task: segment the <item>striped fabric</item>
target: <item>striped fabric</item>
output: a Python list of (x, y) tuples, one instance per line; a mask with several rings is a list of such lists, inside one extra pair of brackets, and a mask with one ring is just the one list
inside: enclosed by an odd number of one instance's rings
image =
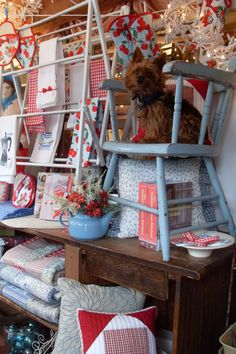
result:
[(26, 113), (34, 113), (38, 112), (39, 114), (38, 116), (28, 117), (26, 117), (26, 124), (29, 131), (33, 131), (36, 132), (41, 133), (45, 132), (45, 128), (44, 117), (41, 113), (44, 111), (41, 109), (37, 108), (36, 101), (36, 99), (38, 91), (38, 71), (37, 69), (32, 71), (29, 74), (28, 91), (27, 104), (27, 109)]

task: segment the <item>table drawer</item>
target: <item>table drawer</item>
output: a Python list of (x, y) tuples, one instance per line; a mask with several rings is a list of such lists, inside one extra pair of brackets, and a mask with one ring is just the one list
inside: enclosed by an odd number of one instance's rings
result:
[(99, 254), (98, 252), (86, 251), (84, 255), (85, 269), (90, 273), (100, 278), (108, 280), (117, 284), (133, 288), (142, 291), (151, 296), (163, 300), (167, 300), (168, 296), (168, 283), (167, 272), (162, 271), (158, 271), (150, 267), (142, 265), (142, 272), (140, 272), (140, 264), (125, 257), (121, 257), (114, 255)]

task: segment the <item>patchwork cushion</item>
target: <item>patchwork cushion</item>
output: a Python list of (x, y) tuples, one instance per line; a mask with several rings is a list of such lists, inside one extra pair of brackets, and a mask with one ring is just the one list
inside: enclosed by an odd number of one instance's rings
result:
[(61, 293), (61, 303), (59, 324), (59, 328), (53, 352), (53, 354), (82, 354), (81, 343), (79, 336), (79, 332), (77, 324), (77, 309), (82, 308), (88, 310), (111, 312), (127, 312), (136, 311), (142, 309), (145, 301), (145, 296), (143, 293), (120, 286), (114, 287), (106, 287), (95, 285), (85, 285), (75, 280), (64, 278), (60, 278), (58, 281), (58, 286)]
[(110, 313), (100, 313), (78, 309), (78, 321), (84, 354), (142, 354), (156, 354), (156, 349), (155, 334), (156, 330), (155, 326), (156, 316), (156, 307), (151, 307), (137, 312), (124, 314)]
[[(126, 158), (120, 158), (118, 164), (118, 187), (119, 197), (138, 202), (138, 192), (139, 182), (156, 182), (156, 164), (154, 160), (138, 160)], [(167, 182), (173, 181), (174, 182), (192, 182), (193, 193), (193, 197), (201, 195), (199, 183), (199, 179), (200, 159), (195, 158), (191, 159), (169, 159), (165, 161), (165, 176)], [(138, 237), (138, 210), (131, 207), (121, 206), (119, 229), (115, 231), (112, 227), (107, 235), (123, 238), (132, 237)], [(192, 224), (195, 225), (205, 223), (205, 220), (202, 211), (201, 203), (195, 202), (192, 208)]]

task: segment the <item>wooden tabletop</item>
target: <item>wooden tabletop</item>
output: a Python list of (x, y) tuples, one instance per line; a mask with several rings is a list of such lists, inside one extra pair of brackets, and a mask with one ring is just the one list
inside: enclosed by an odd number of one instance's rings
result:
[(154, 269), (167, 272), (171, 275), (177, 274), (178, 276), (189, 277), (193, 279), (199, 279), (208, 271), (216, 266), (219, 260), (221, 262), (224, 258), (226, 259), (233, 251), (233, 246), (218, 250), (214, 250), (211, 256), (206, 258), (198, 258), (190, 256), (185, 248), (175, 246), (171, 247), (171, 258), (169, 262), (163, 262), (161, 251), (157, 252), (156, 251), (147, 249), (139, 245), (139, 242), (137, 238), (129, 238), (125, 239), (106, 237), (98, 240), (88, 241), (78, 241), (70, 237), (67, 230), (63, 229), (19, 229), (18, 232), (29, 235), (38, 236), (65, 244), (69, 244), (87, 250), (95, 251), (101, 253), (118, 256), (122, 259), (128, 259), (134, 261), (138, 264), (147, 266)]

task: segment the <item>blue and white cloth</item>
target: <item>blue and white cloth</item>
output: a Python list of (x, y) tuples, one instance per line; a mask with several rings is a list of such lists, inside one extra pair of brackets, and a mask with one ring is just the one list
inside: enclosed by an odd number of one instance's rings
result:
[(11, 218), (16, 218), (31, 215), (34, 213), (34, 206), (33, 206), (29, 208), (17, 208), (12, 205), (11, 201), (6, 201), (8, 202), (0, 203), (0, 220), (10, 219)]

